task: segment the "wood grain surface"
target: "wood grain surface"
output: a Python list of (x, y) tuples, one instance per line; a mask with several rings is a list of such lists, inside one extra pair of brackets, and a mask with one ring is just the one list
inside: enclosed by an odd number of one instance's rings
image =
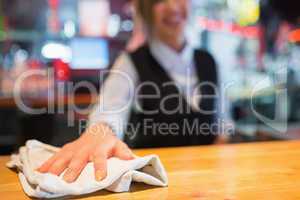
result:
[[(181, 200), (190, 199), (227, 200), (300, 200), (300, 141), (286, 142), (253, 143), (245, 144), (217, 146), (192, 147), (176, 148), (154, 149), (138, 150), (134, 152), (141, 156), (149, 154), (158, 154), (166, 168), (169, 178), (169, 186), (165, 188), (160, 188), (148, 186), (141, 184), (134, 184), (130, 192), (126, 193), (115, 194), (104, 191), (78, 197), (68, 197), (68, 199), (87, 199), (91, 200), (102, 199), (110, 200), (115, 199), (125, 200), (134, 199), (142, 200), (149, 199), (157, 200), (170, 199), (177, 199)], [(16, 173), (6, 168), (5, 165), (9, 158), (7, 157), (0, 157), (0, 199), (7, 200), (29, 199), (23, 192), (17, 177)]]

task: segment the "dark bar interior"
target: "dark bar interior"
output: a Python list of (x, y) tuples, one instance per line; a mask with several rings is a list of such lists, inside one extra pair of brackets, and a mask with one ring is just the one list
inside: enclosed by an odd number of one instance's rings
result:
[[(219, 151), (226, 152), (226, 145), (262, 144), (265, 149), (264, 142), (285, 142), (300, 140), (300, 2), (293, 0), (163, 0), (155, 1), (127, 0), (0, 0), (0, 155), (4, 157), (16, 152), (30, 140), (35, 140), (51, 145), (64, 148), (88, 134), (94, 122), (110, 130), (104, 133), (113, 133), (118, 142), (132, 149), (146, 149), (148, 155), (152, 148), (173, 147), (175, 153), (177, 147), (207, 145), (213, 146), (224, 145), (224, 149)], [(208, 135), (194, 137), (194, 126), (185, 129), (184, 125), (185, 119), (189, 123), (195, 119), (200, 120), (200, 130), (208, 129)], [(157, 99), (157, 91), (151, 89), (151, 85), (141, 88), (137, 85), (149, 82), (155, 83), (161, 96)], [(138, 135), (133, 139), (130, 128), (141, 123)], [(195, 88), (200, 82), (200, 101), (190, 89)], [(216, 109), (215, 113), (200, 112), (195, 108), (200, 105), (208, 110)], [(134, 105), (135, 95), (141, 95), (142, 100)], [(175, 129), (184, 136), (171, 136)], [(158, 113), (146, 110), (160, 107)], [(167, 126), (166, 130), (161, 127), (156, 127), (156, 123)], [(157, 136), (154, 132), (157, 128), (163, 136)], [(139, 94), (132, 95), (127, 86)], [(186, 136), (184, 130), (192, 131), (191, 135)], [(231, 152), (244, 151), (238, 147)], [(168, 87), (162, 85), (168, 82), (173, 82)], [(165, 113), (162, 109), (175, 109)], [(208, 81), (214, 85), (205, 85)], [(83, 148), (93, 144), (84, 144)]]

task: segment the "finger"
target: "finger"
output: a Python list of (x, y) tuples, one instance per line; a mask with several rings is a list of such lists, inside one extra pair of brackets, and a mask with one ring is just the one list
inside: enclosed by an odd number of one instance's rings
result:
[(62, 153), (63, 152), (68, 148), (69, 148), (72, 143), (71, 143), (64, 145), (64, 146), (60, 151), (55, 154), (38, 168), (35, 170), (37, 170), (42, 173), (44, 173), (48, 172), (48, 171), (51, 166), (55, 161)]
[(107, 175), (107, 154), (99, 153), (95, 155), (93, 160), (95, 172), (95, 179), (98, 181), (100, 181), (104, 179)]
[(42, 172), (40, 173), (44, 173), (48, 172), (48, 171), (51, 166), (55, 161), (57, 158), (58, 154), (56, 154), (51, 157), (38, 168), (37, 167), (37, 171)]
[(76, 155), (78, 156), (73, 157), (70, 163), (66, 172), (63, 177), (66, 182), (71, 183), (75, 181), (77, 179), (81, 172), (84, 168), (88, 162), (88, 153), (83, 153), (80, 155)]
[(120, 141), (115, 148), (114, 155), (114, 156), (119, 158), (123, 160), (129, 160), (134, 159), (134, 155), (127, 145), (124, 143)]
[(48, 172), (55, 175), (60, 175), (68, 166), (71, 161), (72, 155), (72, 153), (65, 153), (59, 156), (58, 157), (55, 161), (56, 162), (52, 163), (51, 167), (49, 168)]

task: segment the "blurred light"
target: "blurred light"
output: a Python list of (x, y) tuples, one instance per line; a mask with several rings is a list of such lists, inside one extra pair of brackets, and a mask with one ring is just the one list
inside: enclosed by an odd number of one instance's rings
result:
[(90, 37), (106, 37), (109, 23), (109, 21), (111, 14), (111, 10), (110, 1), (108, 0), (79, 0), (78, 3), (79, 27), (80, 35)]
[(39, 60), (33, 59), (29, 59), (31, 60), (27, 60), (29, 61), (27, 62), (29, 67), (32, 69), (39, 69), (42, 65), (41, 61)]
[(198, 21), (201, 28), (210, 31), (221, 32), (228, 33), (242, 37), (250, 39), (258, 39), (260, 34), (260, 30), (258, 26), (246, 26), (246, 27), (231, 23), (225, 22), (221, 20), (207, 19), (209, 18), (203, 17), (199, 17), (199, 21)]
[(4, 17), (2, 13), (1, 12), (0, 10), (0, 32), (4, 31)]
[(133, 27), (134, 25), (132, 20), (125, 20), (124, 22), (123, 20), (122, 26), (122, 30), (128, 32), (132, 31), (133, 29)]
[(42, 54), (45, 58), (50, 59), (60, 59), (64, 61), (65, 62), (70, 62), (72, 57), (71, 49), (65, 45), (63, 44), (52, 42), (44, 45), (42, 49)]
[(109, 64), (109, 45), (107, 40), (102, 38), (88, 38), (80, 37), (76, 38), (75, 36), (75, 38), (71, 40), (70, 46), (72, 53), (72, 59), (70, 63), (70, 67), (73, 69), (97, 69), (95, 70), (107, 68)]
[(70, 68), (68, 64), (68, 63), (65, 62), (59, 59), (55, 59), (57, 60), (54, 60), (53, 64), (55, 71), (55, 75), (56, 79), (61, 81), (65, 81), (69, 80), (70, 76)]
[(299, 29), (292, 31), (289, 35), (289, 40), (290, 42), (295, 43), (300, 42), (300, 29)]
[(110, 16), (108, 28), (107, 33), (109, 37), (113, 37), (117, 36), (118, 32), (119, 34), (120, 29), (121, 19), (119, 15), (115, 14), (114, 14)]
[(48, 0), (49, 7), (52, 9), (57, 9), (59, 5), (59, 0)]
[(27, 51), (23, 49), (19, 49), (19, 51), (18, 49), (15, 55), (15, 61), (20, 62), (26, 62), (26, 61), (28, 58), (28, 53)]
[(259, 20), (260, 14), (260, 9), (259, 0), (227, 0), (228, 6), (233, 12), (235, 16), (237, 23), (238, 23), (243, 26), (245, 26), (250, 25), (255, 23)]
[(66, 37), (70, 38), (75, 36), (76, 32), (75, 24), (72, 20), (68, 20), (64, 25), (64, 33)]

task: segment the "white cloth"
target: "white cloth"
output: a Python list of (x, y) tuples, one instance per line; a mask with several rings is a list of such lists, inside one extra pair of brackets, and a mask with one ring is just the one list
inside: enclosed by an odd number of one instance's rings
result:
[(30, 140), (25, 144), (27, 145), (20, 148), (19, 153), (11, 156), (11, 161), (7, 163), (7, 167), (12, 168), (17, 168), (19, 172), (19, 178), (25, 192), (29, 197), (46, 198), (53, 198), (72, 195), (81, 195), (90, 193), (104, 189), (115, 192), (124, 192), (129, 191), (132, 182), (142, 182), (146, 184), (157, 186), (168, 186), (168, 179), (164, 168), (160, 161), (159, 157), (155, 155), (151, 155), (143, 157), (137, 157), (136, 159), (129, 161), (123, 161), (116, 158), (110, 158), (108, 161), (107, 172), (107, 176), (104, 180), (99, 182), (95, 180), (93, 164), (89, 162), (78, 178), (74, 183), (67, 183), (62, 179), (63, 175), (57, 176), (49, 173), (43, 174), (34, 170), (38, 167), (56, 152), (60, 149), (34, 140)]

